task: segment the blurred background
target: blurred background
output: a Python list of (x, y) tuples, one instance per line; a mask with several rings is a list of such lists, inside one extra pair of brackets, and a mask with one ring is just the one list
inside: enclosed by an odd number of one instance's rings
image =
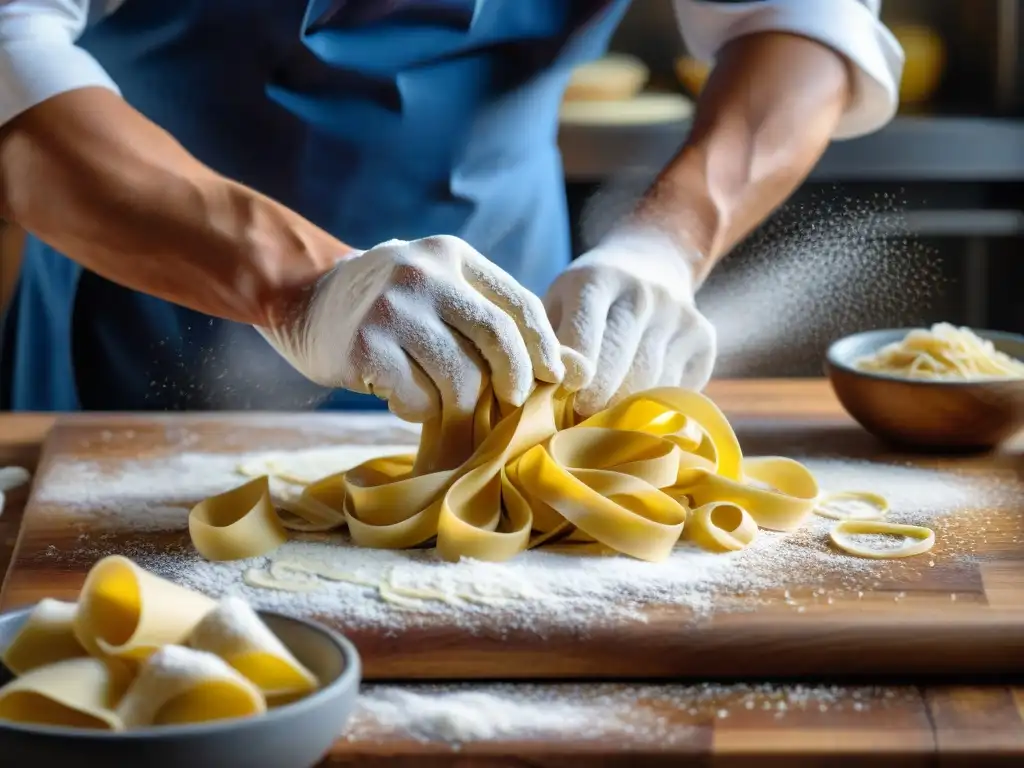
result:
[[(723, 261), (698, 299), (726, 338), (716, 376), (820, 376), (822, 352), (831, 339), (866, 328), (946, 321), (978, 327), (1024, 332), (1024, 72), (1024, 0), (883, 0), (883, 19), (903, 45), (907, 58), (901, 89), (901, 113), (891, 125), (871, 136), (833, 144), (807, 183), (769, 223)], [(673, 106), (636, 103), (632, 113), (619, 92), (615, 109), (584, 109), (566, 102), (560, 135), (577, 254), (637, 194), (678, 148), (687, 131), (686, 104), (698, 96), (708, 69), (687, 58), (669, 0), (636, 0), (613, 40), (611, 52), (635, 57), (648, 71), (642, 93), (674, 94)], [(758, 311), (776, 343), (730, 338), (729, 318)], [(610, 68), (595, 79), (612, 84), (614, 72)]]
[[(883, 18), (907, 51), (899, 117), (881, 132), (859, 139), (834, 143), (809, 180), (769, 222), (722, 262), (698, 297), (723, 339), (717, 376), (820, 376), (823, 349), (833, 339), (865, 328), (922, 324), (942, 320), (976, 327), (1024, 332), (1024, 262), (1021, 244), (1024, 227), (1024, 0), (883, 0)], [(685, 139), (690, 114), (708, 70), (687, 56), (669, 0), (635, 0), (612, 42), (610, 60), (568, 90), (559, 132), (576, 254), (599, 237), (604, 227), (631, 203)], [(0, 232), (0, 308), (16, 282), (21, 234), (8, 227)], [(751, 335), (752, 316), (760, 333)]]

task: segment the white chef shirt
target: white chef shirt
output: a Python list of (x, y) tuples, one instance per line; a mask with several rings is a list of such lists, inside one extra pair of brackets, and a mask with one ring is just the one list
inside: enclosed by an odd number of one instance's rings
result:
[[(709, 62), (728, 41), (753, 32), (786, 31), (816, 40), (845, 56), (855, 74), (854, 95), (834, 135), (837, 139), (854, 137), (873, 132), (892, 119), (898, 104), (898, 88), (903, 66), (903, 50), (879, 18), (881, 0), (673, 0), (680, 26), (691, 55)], [(90, 54), (75, 44), (88, 25), (116, 11), (125, 0), (0, 0), (0, 125), (45, 100), (66, 91), (97, 85), (117, 92), (117, 85)]]

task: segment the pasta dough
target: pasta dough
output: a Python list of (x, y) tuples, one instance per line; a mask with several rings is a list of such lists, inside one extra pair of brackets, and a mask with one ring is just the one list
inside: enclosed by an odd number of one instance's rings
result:
[(86, 657), (62, 661), (34, 669), (0, 688), (0, 719), (16, 722), (41, 724), (98, 730), (124, 730), (123, 722), (112, 710), (126, 689), (128, 679), (123, 673), (123, 668), (108, 664), (100, 659)]
[(166, 645), (149, 657), (117, 708), (117, 715), (127, 728), (166, 725), (177, 725), (257, 715), (266, 712), (266, 703), (258, 688), (220, 658), (210, 653), (174, 645)]
[[(778, 457), (744, 459), (735, 434), (720, 410), (702, 394), (677, 388), (659, 388), (637, 394), (577, 424), (572, 398), (556, 386), (541, 384), (520, 409), (508, 409), (485, 392), (469, 429), (445, 416), (424, 425), (418, 454), (371, 459), (352, 469), (309, 484), (291, 511), (325, 529), (347, 524), (354, 543), (375, 548), (410, 548), (435, 540), (438, 551), (450, 561), (465, 557), (499, 562), (552, 537), (570, 533), (574, 541), (588, 542), (641, 559), (655, 561), (665, 559), (679, 540), (692, 510), (709, 504), (728, 505), (745, 513), (756, 526), (782, 531), (796, 530), (811, 511), (820, 491), (811, 473), (798, 462)], [(205, 529), (203, 541), (193, 540), (204, 555), (258, 556), (275, 549), (281, 540), (265, 510), (270, 503), (264, 479), (262, 498), (253, 498), (256, 486), (249, 484), (201, 503), (191, 514), (202, 517), (212, 506), (251, 533), (243, 541), (228, 527)], [(728, 546), (747, 545), (749, 525)], [(465, 445), (462, 456), (450, 448)]]
[(1024, 363), (996, 350), (992, 342), (982, 338), (967, 328), (958, 328), (948, 323), (938, 323), (927, 329), (916, 329), (909, 332), (901, 341), (886, 345), (875, 353), (857, 360), (855, 364), (858, 369), (911, 379), (973, 380), (999, 378), (1024, 378)]
[(198, 623), (215, 605), (210, 598), (177, 585), (140, 568), (126, 557), (110, 556), (100, 561), (91, 569), (81, 590), (74, 625), (75, 636), (90, 653), (108, 655), (136, 661), (142, 660), (163, 645), (183, 643)]
[(2, 656), (4, 663), (18, 677), (0, 689), (0, 720), (112, 731), (253, 716), (308, 695), (319, 688), (319, 681), (243, 601), (232, 596), (218, 603), (154, 576), (123, 557), (111, 556), (96, 563), (87, 576), (77, 605), (48, 599), (39, 602)]
[(317, 681), (314, 675), (302, 665), (260, 619), (249, 605), (237, 597), (227, 597), (196, 626), (188, 640), (191, 648), (215, 654), (259, 687), (267, 697), (277, 697), (308, 693), (316, 689)]
[(4, 665), (14, 674), (23, 675), (33, 669), (61, 661), (86, 656), (86, 651), (74, 634), (73, 624), (77, 608), (75, 604), (47, 598), (38, 603), (14, 640), (0, 657)]

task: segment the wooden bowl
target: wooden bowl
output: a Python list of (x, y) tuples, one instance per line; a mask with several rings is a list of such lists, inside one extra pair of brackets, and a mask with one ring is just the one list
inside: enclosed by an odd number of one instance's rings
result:
[[(1018, 433), (1024, 426), (1024, 379), (959, 381), (912, 380), (854, 368), (857, 360), (876, 351), (887, 344), (902, 340), (912, 328), (869, 331), (848, 336), (833, 343), (826, 354), (825, 369), (838, 399), (848, 413), (868, 431), (887, 442), (909, 448), (929, 450), (981, 451), (991, 449)], [(994, 331), (974, 330), (976, 334), (991, 341), (998, 350), (1024, 361), (1024, 336)]]

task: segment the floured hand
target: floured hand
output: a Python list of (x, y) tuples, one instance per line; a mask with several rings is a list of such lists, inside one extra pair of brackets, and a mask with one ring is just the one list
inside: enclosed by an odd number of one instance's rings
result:
[(714, 328), (695, 306), (693, 262), (668, 237), (655, 233), (615, 233), (597, 247), (579, 258), (554, 282), (544, 301), (561, 343), (579, 353), (588, 363), (583, 369), (567, 371), (565, 386), (578, 389), (577, 411), (588, 416), (629, 395), (655, 386), (673, 386), (701, 390), (710, 378), (716, 357), (716, 338)]
[(340, 262), (322, 278), (294, 317), (283, 327), (258, 329), (295, 368), (317, 384), (374, 394), (388, 400), (390, 409), (403, 419), (420, 423), (438, 414), (443, 404), (447, 412), (470, 418), (488, 376), (499, 399), (519, 407), (538, 381), (561, 383), (565, 369), (560, 357), (560, 345), (539, 299), (462, 239), (452, 236), (436, 236), (408, 242), (394, 239)]

